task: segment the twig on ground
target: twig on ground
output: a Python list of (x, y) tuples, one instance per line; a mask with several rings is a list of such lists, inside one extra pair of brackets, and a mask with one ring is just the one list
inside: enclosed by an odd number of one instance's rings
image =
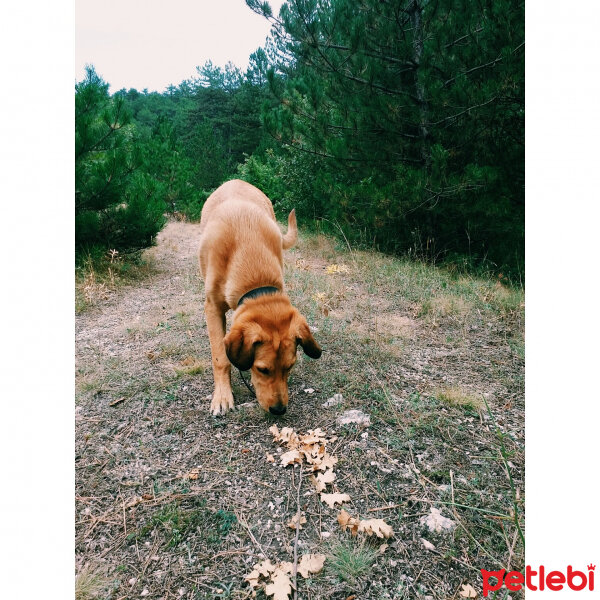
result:
[(253, 542), (261, 552), (264, 558), (267, 558), (267, 554), (264, 549), (260, 543), (255, 537), (252, 532), (247, 522), (238, 511), (234, 511), (234, 513), (239, 522), (244, 526)]
[(296, 527), (294, 543), (294, 552), (293, 575), (293, 587), (294, 585), (293, 599), (296, 600), (297, 598), (297, 570), (298, 562), (297, 551), (299, 535), (300, 525), (301, 510), (300, 499), (300, 493), (302, 482), (302, 475), (303, 465), (301, 462), (300, 467), (299, 480), (297, 490), (297, 508)]

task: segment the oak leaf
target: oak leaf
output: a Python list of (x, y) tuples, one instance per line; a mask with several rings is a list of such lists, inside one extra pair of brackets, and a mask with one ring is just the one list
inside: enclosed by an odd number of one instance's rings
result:
[(302, 456), (298, 450), (291, 450), (282, 454), (280, 458), (282, 466), (287, 466), (294, 463), (302, 463)]
[(320, 496), (321, 500), (327, 504), (330, 508), (334, 508), (336, 503), (341, 504), (344, 502), (349, 502), (351, 499), (349, 495), (344, 493), (321, 493)]
[(337, 519), (343, 531), (349, 529), (353, 537), (358, 533), (366, 533), (368, 536), (375, 535), (380, 538), (388, 538), (393, 536), (393, 529), (381, 519), (376, 519), (362, 520), (350, 516), (343, 508), (337, 517)]
[(287, 574), (278, 567), (271, 576), (271, 581), (265, 588), (265, 594), (268, 596), (273, 596), (273, 600), (288, 600), (288, 598), (292, 592), (292, 584)]
[(297, 512), (288, 523), (288, 527), (289, 527), (294, 530), (295, 530), (299, 522), (299, 524), (298, 528), (301, 530), (304, 528), (301, 526), (307, 522), (305, 515), (304, 517), (304, 513), (300, 513), (300, 516)]
[(321, 571), (323, 567), (325, 559), (325, 555), (319, 554), (304, 554), (298, 564), (297, 571), (305, 578), (309, 578), (310, 574), (315, 574)]
[(459, 593), (460, 596), (464, 598), (476, 598), (477, 594), (477, 591), (469, 584), (462, 584), (462, 589)]
[(335, 480), (336, 476), (332, 469), (329, 469), (322, 473), (319, 473), (315, 478), (323, 484), (325, 484), (331, 483)]
[(393, 536), (393, 529), (382, 519), (371, 519), (367, 520), (361, 520), (359, 523), (358, 532), (365, 532), (368, 536), (375, 535), (380, 538), (388, 538)]

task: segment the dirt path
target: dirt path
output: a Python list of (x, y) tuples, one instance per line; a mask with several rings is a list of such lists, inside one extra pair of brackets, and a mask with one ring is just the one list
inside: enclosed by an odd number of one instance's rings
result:
[[(290, 382), (290, 411), (279, 423), (301, 431), (319, 427), (339, 437), (332, 448), (339, 459), (334, 490), (350, 494), (349, 513), (386, 519), (396, 533), (380, 554), (381, 539), (362, 543), (339, 531), (337, 512), (322, 504), (307, 479), (301, 487), (307, 522), (299, 535), (299, 552), (323, 552), (327, 557), (324, 572), (302, 583), (300, 598), (346, 598), (354, 592), (361, 598), (450, 598), (468, 581), (477, 588), (478, 569), (520, 564), (520, 543), (509, 518), (516, 496), (506, 477), (506, 460), (510, 460), (521, 504), (523, 497), (523, 361), (518, 348), (521, 326), (504, 307), (506, 291), (475, 282), (461, 295), (466, 282), (439, 279), (425, 287), (425, 273), (383, 257), (344, 251), (323, 238), (306, 238), (286, 256), (286, 282), (293, 301), (307, 315), (326, 351), (321, 361), (300, 360)], [(197, 268), (199, 225), (171, 222), (159, 236), (157, 246), (146, 252), (154, 273), (141, 283), (120, 289), (76, 318), (76, 564), (80, 582), (95, 575), (102, 584), (102, 598), (249, 598), (243, 578), (260, 559), (291, 560), (295, 533), (286, 524), (295, 513), (299, 470), (266, 461), (266, 454), (280, 452), (268, 430), (274, 421), (257, 407), (235, 373), (233, 382), (238, 410), (219, 420), (211, 417), (208, 410), (212, 382), (209, 347), (202, 313), (203, 295)], [(455, 523), (451, 534), (433, 534), (420, 523), (434, 505)], [(370, 427), (339, 427), (335, 421), (344, 410), (357, 408), (371, 414)], [(320, 405), (335, 393), (343, 394), (341, 406), (325, 409)], [(504, 461), (499, 452), (498, 433), (508, 436), (504, 441), (510, 456)], [(495, 417), (492, 421), (477, 398), (487, 397)], [(346, 265), (347, 271), (327, 273), (330, 264)], [(507, 515), (507, 520), (490, 520), (490, 514)], [(451, 386), (448, 398), (443, 397), (440, 386)], [(458, 286), (449, 296), (445, 285)], [(422, 537), (436, 546), (427, 550)]]

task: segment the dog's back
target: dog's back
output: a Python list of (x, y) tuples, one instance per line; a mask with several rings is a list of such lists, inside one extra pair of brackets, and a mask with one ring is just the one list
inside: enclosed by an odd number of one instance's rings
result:
[(291, 247), (297, 239), (297, 227), (293, 210), (288, 220), (288, 232), (283, 237), (276, 221), (272, 205), (266, 195), (252, 185), (240, 180), (233, 180), (222, 185), (208, 198), (203, 208), (200, 225), (201, 241), (199, 254), (201, 270), (205, 281), (207, 295), (226, 303), (230, 308), (234, 308), (239, 297), (254, 286), (271, 285), (283, 290), (283, 262), (282, 249)]

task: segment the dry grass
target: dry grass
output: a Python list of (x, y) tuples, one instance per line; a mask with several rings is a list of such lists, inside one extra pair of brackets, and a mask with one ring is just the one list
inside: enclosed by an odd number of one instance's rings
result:
[(466, 409), (479, 413), (483, 412), (485, 405), (482, 398), (466, 391), (460, 387), (454, 386), (452, 387), (445, 387), (439, 390), (435, 393), (435, 397), (441, 402), (449, 406)]
[(78, 257), (76, 272), (75, 290), (76, 294), (75, 300), (76, 312), (80, 313), (91, 307), (96, 306), (106, 300), (121, 287), (143, 280), (153, 273), (153, 266), (151, 255), (147, 254), (145, 260), (141, 260), (139, 254), (123, 257), (114, 249), (101, 254), (88, 254)]
[(100, 571), (95, 571), (90, 565), (86, 565), (80, 570), (75, 579), (75, 600), (93, 600), (99, 598), (106, 590), (110, 582), (107, 579)]

